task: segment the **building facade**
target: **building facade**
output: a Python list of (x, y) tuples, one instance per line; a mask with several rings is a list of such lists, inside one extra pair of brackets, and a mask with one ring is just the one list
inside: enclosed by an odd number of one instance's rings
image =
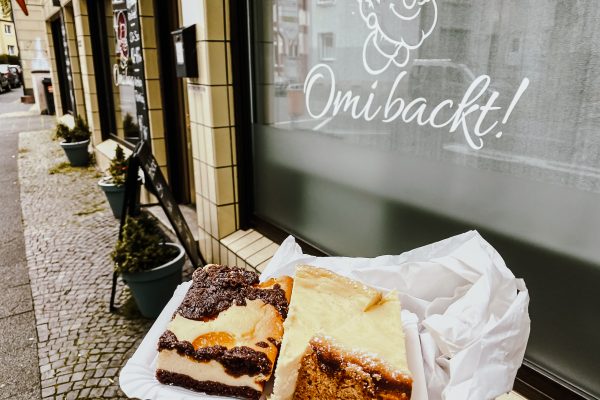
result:
[[(374, 1), (306, 0), (231, 1), (225, 0), (60, 0), (41, 0), (58, 114), (71, 113), (85, 116), (93, 132), (93, 145), (99, 167), (106, 168), (118, 143), (131, 150), (140, 139), (148, 141), (177, 201), (196, 213), (198, 245), (207, 262), (239, 265), (262, 271), (285, 234), (294, 234), (319, 253), (359, 256), (394, 254), (476, 228), (498, 249), (517, 276), (524, 277), (532, 294), (532, 333), (520, 382), (524, 391), (533, 382), (544, 382), (535, 390), (563, 390), (583, 396), (600, 396), (597, 373), (600, 368), (595, 335), (599, 323), (590, 321), (594, 292), (600, 277), (600, 201), (600, 124), (597, 110), (600, 87), (600, 9), (592, 2), (485, 0)], [(175, 43), (171, 33), (181, 27), (194, 27), (194, 60), (187, 58), (190, 43)], [(192, 61), (198, 65), (197, 76), (178, 77), (178, 68)], [(555, 329), (557, 313), (569, 331)], [(144, 202), (155, 201), (146, 193)]]
[(46, 35), (44, 13), (42, 5), (42, 0), (26, 0), (28, 14), (27, 17), (14, 0), (11, 0), (12, 4), (14, 24), (17, 34), (15, 36), (18, 44), (20, 61), (23, 69), (23, 86), (24, 94), (29, 95), (33, 95), (32, 64), (40, 50), (47, 58), (46, 49)]
[(19, 54), (15, 30), (15, 26), (13, 22), (13, 14), (10, 2), (4, 2), (0, 8), (0, 56), (4, 55), (18, 57)]

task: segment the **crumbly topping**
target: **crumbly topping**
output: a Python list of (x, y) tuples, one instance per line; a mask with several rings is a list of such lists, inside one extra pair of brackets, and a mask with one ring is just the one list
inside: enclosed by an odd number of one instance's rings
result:
[(256, 272), (247, 271), (237, 267), (231, 267), (219, 265), (209, 265), (194, 272), (192, 285), (176, 312), (187, 319), (206, 321), (214, 318), (220, 313), (233, 305), (246, 306), (246, 300), (255, 300), (259, 299), (273, 306), (285, 320), (287, 316), (288, 304), (284, 291), (278, 283), (271, 288), (258, 288), (259, 276)]

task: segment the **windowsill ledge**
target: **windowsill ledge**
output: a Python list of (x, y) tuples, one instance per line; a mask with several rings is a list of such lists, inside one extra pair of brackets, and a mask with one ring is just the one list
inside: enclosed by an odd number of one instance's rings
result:
[(239, 230), (224, 238), (220, 242), (220, 261), (222, 265), (226, 259), (229, 265), (239, 265), (251, 268), (261, 273), (267, 265), (279, 247), (279, 244), (272, 241), (253, 229), (247, 230)]

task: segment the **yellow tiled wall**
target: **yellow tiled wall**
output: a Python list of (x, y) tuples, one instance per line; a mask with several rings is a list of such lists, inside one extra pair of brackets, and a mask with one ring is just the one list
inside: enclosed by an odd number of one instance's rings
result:
[(228, 18), (228, 1), (218, 0), (189, 1), (181, 0), (182, 16), (184, 26), (196, 25), (197, 34), (197, 47), (199, 67), (199, 77), (187, 80), (193, 154), (200, 247), (205, 257), (214, 262), (220, 261), (220, 240), (235, 232), (239, 225), (238, 195), (236, 190), (237, 162), (236, 158), (233, 96), (229, 28), (227, 24)]
[(159, 64), (156, 34), (154, 18), (154, 1), (161, 1), (159, 0), (142, 0), (138, 2), (139, 8), (139, 14), (141, 27), (144, 65), (146, 85), (146, 91), (152, 151), (166, 179), (168, 179), (168, 171), (163, 119), (161, 87), (160, 89)]
[[(84, 0), (73, 0), (72, 5), (77, 46), (78, 59), (83, 95), (83, 99), (85, 106), (85, 115), (93, 135), (92, 140), (96, 147), (102, 140), (101, 134), (100, 119), (97, 97), (95, 75), (90, 34), (91, 35), (88, 17), (87, 2)], [(83, 111), (78, 108), (78, 112), (83, 115)]]

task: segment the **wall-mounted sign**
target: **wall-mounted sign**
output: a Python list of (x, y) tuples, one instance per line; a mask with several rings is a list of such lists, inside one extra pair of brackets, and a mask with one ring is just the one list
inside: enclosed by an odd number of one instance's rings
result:
[(198, 71), (196, 33), (196, 25), (190, 25), (192, 26), (183, 27), (172, 32), (171, 33), (175, 50), (175, 55), (176, 71), (177, 77), (198, 77)]
[[(401, 121), (462, 134), (469, 147), (475, 150), (483, 148), (485, 136), (503, 137), (502, 130), (531, 81), (525, 76), (516, 90), (511, 93), (501, 93), (493, 88), (492, 78), (487, 75), (473, 76), (461, 100), (445, 99), (441, 101), (429, 100), (419, 93), (409, 98), (403, 96), (400, 88), (409, 78), (409, 67), (417, 64), (416, 55), (421, 47), (435, 31), (438, 20), (439, 9), (436, 0), (388, 1), (359, 0), (348, 6), (359, 7), (357, 11), (368, 31), (362, 46), (362, 65), (371, 82), (367, 93), (358, 94), (338, 88), (334, 68), (328, 63), (315, 64), (307, 75), (304, 83), (305, 103), (306, 109), (311, 118), (330, 120), (339, 115), (345, 114), (356, 120), (375, 121), (386, 124), (395, 121)], [(423, 66), (434, 63), (438, 66), (452, 65), (449, 59), (417, 60)], [(313, 96), (317, 87), (321, 90), (324, 86), (328, 95), (325, 101), (314, 101)], [(390, 74), (395, 77), (391, 86), (386, 82), (378, 85), (383, 76)], [(506, 100), (500, 107), (498, 99), (507, 96)], [(384, 89), (384, 96), (377, 94)]]

